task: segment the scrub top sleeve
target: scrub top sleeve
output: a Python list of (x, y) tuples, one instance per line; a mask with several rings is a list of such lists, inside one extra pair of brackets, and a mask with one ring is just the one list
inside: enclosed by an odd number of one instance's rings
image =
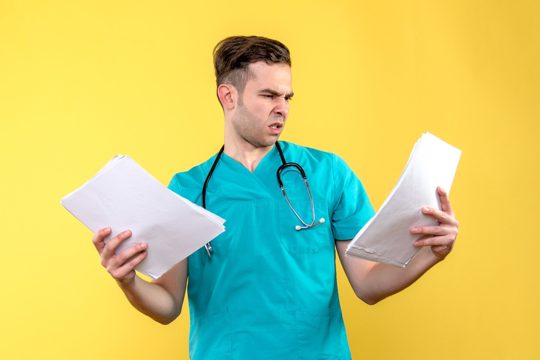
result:
[(179, 172), (174, 175), (170, 181), (168, 187), (172, 191), (178, 195), (200, 206), (200, 194), (202, 186), (203, 185), (199, 185), (193, 177), (189, 172)]
[(177, 194), (180, 195), (181, 191), (181, 188), (179, 180), (177, 175), (174, 175), (170, 181), (168, 187), (171, 190)]
[(332, 216), (332, 229), (335, 240), (351, 240), (357, 233), (371, 218), (375, 214), (366, 192), (361, 182), (344, 160), (334, 154), (333, 164), (334, 194), (334, 202)]

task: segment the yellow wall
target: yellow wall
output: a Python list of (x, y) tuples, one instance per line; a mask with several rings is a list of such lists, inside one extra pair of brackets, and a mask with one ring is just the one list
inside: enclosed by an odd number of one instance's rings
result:
[(0, 315), (0, 359), (150, 359), (187, 359), (187, 315), (166, 328), (133, 311), (99, 262), (90, 240), (91, 234), (59, 205), (60, 198), (90, 177), (116, 153), (129, 154), (166, 184), (173, 173), (201, 162), (218, 149), (222, 141), (222, 115), (214, 94), (211, 51), (216, 41), (231, 34), (259, 34), (283, 40), (292, 50), (295, 98), (284, 139), (342, 154), (361, 177), (376, 207), (380, 206), (399, 176), (413, 144), (423, 131), (430, 131), (464, 150), (451, 197), (462, 228), (453, 255), (408, 290), (371, 308), (356, 299), (340, 271), (341, 298), (354, 357), (368, 359), (540, 359), (540, 297), (537, 260), (540, 249), (538, 233), (539, 203), (540, 27), (540, 7), (536, 1), (428, 1), (184, 1), (41, 1), (1, 0), (0, 5), (0, 148), (1, 172), (0, 200), (2, 285)]

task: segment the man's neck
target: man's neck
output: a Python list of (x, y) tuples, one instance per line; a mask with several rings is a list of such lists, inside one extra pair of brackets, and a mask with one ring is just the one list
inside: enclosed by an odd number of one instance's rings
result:
[(240, 163), (250, 171), (254, 172), (256, 168), (267, 153), (272, 150), (273, 146), (263, 147), (256, 147), (252, 145), (247, 143), (239, 144), (238, 142), (228, 141), (226, 139), (224, 152), (230, 157), (234, 159)]

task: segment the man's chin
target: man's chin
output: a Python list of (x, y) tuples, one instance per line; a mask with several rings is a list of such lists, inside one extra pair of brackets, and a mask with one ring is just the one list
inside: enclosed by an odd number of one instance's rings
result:
[(279, 135), (274, 137), (273, 136), (272, 140), (268, 141), (265, 146), (267, 147), (271, 147), (275, 145), (279, 138)]
[(259, 147), (271, 147), (275, 145), (279, 138), (279, 136), (270, 136), (268, 137), (267, 137), (258, 142), (257, 145)]

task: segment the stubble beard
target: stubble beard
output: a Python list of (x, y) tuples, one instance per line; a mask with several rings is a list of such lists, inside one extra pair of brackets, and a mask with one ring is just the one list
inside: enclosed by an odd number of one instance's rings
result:
[(239, 108), (240, 112), (239, 121), (235, 121), (233, 124), (235, 131), (240, 137), (244, 141), (248, 143), (257, 148), (261, 148), (273, 146), (279, 138), (279, 135), (267, 140), (264, 133), (266, 124), (262, 124), (260, 129), (256, 127), (250, 126), (250, 123), (257, 123), (260, 121), (255, 118), (251, 112), (247, 110), (245, 106), (239, 102)]

